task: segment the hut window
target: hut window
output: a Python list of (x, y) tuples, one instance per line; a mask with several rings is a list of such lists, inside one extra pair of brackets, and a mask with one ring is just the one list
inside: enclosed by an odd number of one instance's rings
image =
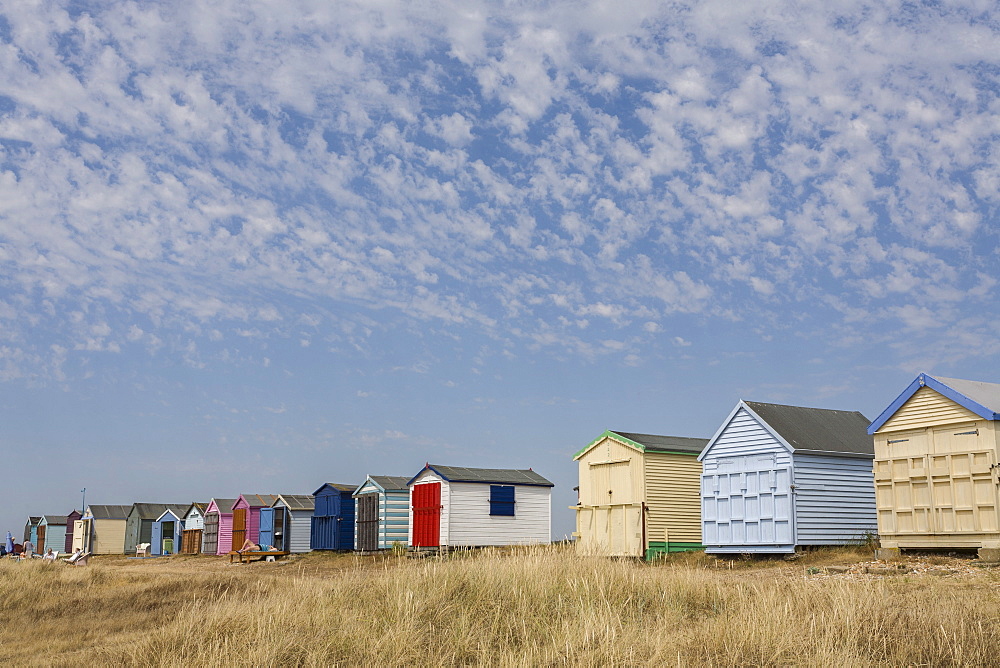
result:
[(515, 502), (515, 489), (513, 486), (501, 485), (490, 485), (490, 516), (515, 516), (514, 506)]

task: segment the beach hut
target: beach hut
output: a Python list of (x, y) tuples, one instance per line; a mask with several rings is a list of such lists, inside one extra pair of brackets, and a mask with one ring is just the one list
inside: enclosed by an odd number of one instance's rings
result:
[(41, 516), (29, 516), (27, 520), (24, 528), (22, 544), (30, 540), (33, 545), (37, 542), (37, 531), (38, 523), (41, 519)]
[(152, 530), (153, 524), (165, 510), (171, 509), (177, 517), (187, 509), (188, 504), (140, 503), (133, 504), (127, 517), (124, 550), (125, 554), (135, 554), (138, 544), (152, 544)]
[(868, 420), (859, 412), (823, 409), (740, 401), (723, 423), (699, 457), (703, 465), (701, 490), (703, 543), (707, 553), (793, 553), (797, 547), (845, 544), (875, 535), (876, 525), (872, 471), (873, 447), (866, 431)]
[(407, 482), (410, 493), (409, 543), (411, 549), (467, 547), (522, 544), (545, 544), (551, 541), (551, 482), (532, 470), (496, 469), (480, 469), (427, 464), (423, 470)]
[(202, 552), (206, 554), (212, 554), (221, 555), (226, 554), (232, 550), (232, 507), (237, 499), (212, 498), (208, 505), (205, 512)]
[(181, 541), (180, 553), (187, 554), (200, 554), (202, 551), (202, 542), (204, 530), (205, 514), (208, 504), (195, 502), (191, 504), (182, 519), (183, 525), (183, 529)]
[(150, 543), (150, 553), (155, 556), (175, 554), (180, 550), (184, 525), (183, 518), (185, 513), (168, 507), (152, 523)]
[(260, 509), (271, 506), (277, 498), (276, 495), (241, 494), (234, 503), (232, 507), (232, 550), (239, 550), (247, 539), (254, 543), (259, 543)]
[(310, 545), (313, 550), (354, 550), (355, 502), (352, 495), (357, 486), (335, 483), (326, 483), (314, 492), (314, 511), (311, 523)]
[(883, 555), (892, 555), (902, 549), (978, 548), (981, 558), (988, 561), (1000, 561), (1000, 519), (998, 515), (998, 465), (1000, 455), (1000, 384), (932, 376), (922, 373), (871, 423), (867, 432), (872, 435), (875, 454), (874, 471), (880, 540)]
[(132, 505), (92, 505), (87, 507), (81, 519), (74, 522), (73, 550), (79, 549), (92, 554), (122, 554), (124, 550), (126, 527), (126, 522)]
[(44, 554), (47, 548), (51, 548), (57, 552), (64, 550), (67, 516), (47, 515), (42, 515), (37, 526), (37, 541), (35, 545), (37, 553)]
[[(270, 509), (261, 509), (261, 532), (260, 543), (273, 545), (280, 550), (295, 553), (303, 553), (311, 550), (311, 522), (315, 509), (314, 497), (310, 495), (302, 495), (280, 494)], [(266, 528), (270, 532), (265, 535)]]
[(81, 512), (74, 509), (66, 518), (66, 522), (64, 542), (64, 552), (69, 553), (73, 552), (73, 532), (75, 524), (82, 516)]
[(395, 545), (408, 546), (409, 504), (409, 478), (404, 476), (369, 476), (353, 493), (356, 503), (356, 549), (365, 552), (388, 549)]
[(574, 455), (579, 467), (579, 499), (576, 507), (576, 547), (581, 553), (652, 558), (658, 554), (701, 548), (701, 511), (700, 479), (702, 467), (697, 458), (709, 439), (643, 434), (619, 431), (606, 431)]

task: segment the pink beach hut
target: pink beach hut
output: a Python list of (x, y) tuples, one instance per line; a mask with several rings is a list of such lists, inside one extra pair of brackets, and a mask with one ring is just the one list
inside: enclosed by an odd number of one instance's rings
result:
[(254, 543), (259, 543), (260, 512), (261, 508), (270, 507), (278, 499), (278, 495), (241, 494), (232, 507), (232, 549), (239, 549), (247, 539)]
[(232, 524), (233, 520), (232, 507), (236, 499), (213, 498), (205, 510), (202, 553), (224, 555), (232, 550)]

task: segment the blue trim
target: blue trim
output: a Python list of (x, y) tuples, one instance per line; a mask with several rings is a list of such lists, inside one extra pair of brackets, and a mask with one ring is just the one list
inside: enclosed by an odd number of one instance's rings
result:
[(976, 402), (927, 374), (921, 373), (910, 384), (871, 424), (866, 431), (871, 436), (886, 423), (902, 406), (908, 400), (922, 387), (926, 386), (954, 402), (975, 413), (986, 420), (1000, 420), (1000, 415)]

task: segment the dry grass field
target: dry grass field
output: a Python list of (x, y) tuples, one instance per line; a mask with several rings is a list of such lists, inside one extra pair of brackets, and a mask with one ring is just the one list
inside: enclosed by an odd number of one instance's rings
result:
[(405, 665), (768, 666), (891, 666), (996, 665), (1000, 622), (1000, 572), (968, 567), (947, 571), (893, 575), (824, 575), (823, 566), (870, 560), (860, 549), (811, 553), (797, 561), (719, 561), (700, 554), (680, 555), (657, 565), (577, 556), (568, 547), (552, 547), (504, 551), (486, 550), (445, 559), (312, 554), (273, 564), (229, 565), (227, 558), (182, 556), (144, 560), (103, 557), (80, 569), (58, 564), (0, 562), (0, 660), (26, 665), (399, 666)]

